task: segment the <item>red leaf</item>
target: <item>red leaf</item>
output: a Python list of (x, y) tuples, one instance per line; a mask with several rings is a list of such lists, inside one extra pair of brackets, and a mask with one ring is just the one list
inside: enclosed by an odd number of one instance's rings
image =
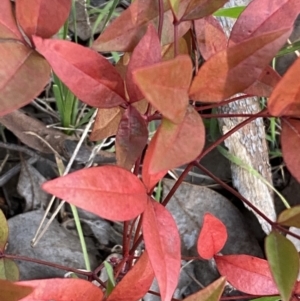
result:
[(220, 300), (220, 298), (224, 289), (226, 282), (226, 281), (225, 277), (222, 277), (212, 283), (207, 287), (189, 296), (182, 301), (216, 301)]
[(268, 102), (268, 109), (270, 113), (274, 116), (288, 115), (295, 116), (299, 116), (300, 112), (300, 103), (299, 92), (300, 94), (299, 80), (298, 78), (300, 70), (300, 58), (298, 58), (285, 74), (279, 83), (275, 88)]
[(44, 190), (81, 208), (94, 213), (106, 219), (123, 221), (133, 219), (143, 212), (146, 206), (147, 197), (144, 185), (140, 181), (136, 176), (126, 170), (116, 166), (103, 166), (101, 167), (94, 167), (87, 169), (83, 169), (70, 174), (44, 183), (42, 187)]
[(23, 298), (32, 293), (33, 289), (31, 287), (27, 286), (19, 285), (12, 282), (6, 280), (0, 279), (0, 292), (1, 300), (6, 301), (18, 301)]
[(204, 216), (203, 224), (197, 243), (197, 249), (200, 256), (204, 259), (208, 260), (212, 258), (216, 254), (220, 252), (224, 246), (227, 240), (227, 230), (225, 225), (218, 218), (207, 212)]
[(147, 124), (145, 120), (137, 110), (133, 106), (129, 106), (125, 111), (119, 124), (119, 125), (116, 137), (116, 156), (118, 165), (127, 169), (130, 170), (137, 159), (141, 156), (144, 149), (147, 143), (148, 139), (148, 133)]
[(205, 138), (205, 129), (200, 115), (195, 111), (193, 107), (189, 106), (184, 119), (181, 124), (172, 124), (168, 119), (163, 119), (161, 124), (151, 141), (149, 145), (144, 159), (143, 166), (142, 177), (148, 191), (165, 175), (168, 170), (193, 161), (201, 152), (204, 146)]
[(270, 96), (274, 89), (280, 81), (281, 77), (276, 71), (269, 66), (267, 66), (263, 71), (258, 79), (249, 87), (245, 90), (244, 89), (244, 93), (251, 95), (254, 95), (262, 97), (270, 97)]
[(294, 292), (296, 294), (300, 294), (300, 281), (297, 281), (295, 285)]
[(155, 29), (153, 25), (149, 24), (148, 28), (146, 33), (139, 43), (135, 48), (130, 59), (127, 70), (126, 79), (126, 84), (127, 90), (129, 97), (129, 101), (132, 103), (143, 99), (144, 97), (142, 93), (138, 88), (133, 81), (132, 74), (133, 71), (141, 67), (149, 66), (153, 64), (161, 61), (161, 49), (160, 42)]
[[(187, 35), (186, 33), (185, 37), (180, 38), (178, 42), (178, 48), (177, 50), (178, 54), (187, 55), (191, 54), (190, 53), (189, 48), (190, 44), (188, 47), (187, 41), (190, 37), (187, 32)], [(174, 45), (175, 47), (174, 43), (170, 44), (169, 44), (162, 47), (162, 61), (165, 61), (173, 59), (175, 56)], [(188, 36), (188, 37), (186, 40), (186, 36)]]
[[(112, 22), (93, 44), (94, 49), (101, 52), (114, 51), (132, 51), (144, 35), (150, 22), (157, 28), (159, 21), (159, 10), (158, 1), (148, 0), (135, 0), (119, 17)], [(162, 40), (161, 38), (162, 45), (171, 44), (174, 40), (174, 29), (172, 12), (169, 5), (168, 0), (164, 0), (164, 10)], [(178, 28), (178, 38), (184, 35), (190, 27), (190, 22), (181, 22)]]
[[(283, 45), (290, 34), (290, 28), (265, 34), (247, 40), (215, 54), (203, 65), (194, 79), (190, 89), (190, 97), (194, 100), (200, 100), (204, 102), (218, 102), (246, 89), (257, 80), (269, 62), (275, 55), (282, 45)], [(251, 69), (251, 73), (246, 71)]]
[(39, 280), (25, 281), (19, 282), (19, 284), (34, 288), (34, 291), (28, 296), (21, 300), (23, 301), (47, 301), (45, 300), (66, 301), (101, 301), (103, 297), (103, 293), (98, 287), (91, 283), (87, 281), (80, 279), (47, 279), (43, 280)]
[(300, 182), (300, 168), (299, 170), (300, 162), (299, 150), (300, 148), (300, 121), (295, 119), (282, 119), (282, 123), (281, 142), (283, 157), (284, 161), (286, 164), (288, 169), (298, 182)]
[(102, 140), (110, 136), (116, 135), (118, 127), (122, 117), (124, 111), (125, 110), (119, 107), (112, 107), (114, 108), (104, 109), (98, 109), (98, 110), (93, 127), (92, 131), (89, 138), (91, 141), (95, 141)]
[(215, 1), (207, 0), (187, 0), (188, 4), (183, 17), (182, 19), (185, 20), (193, 20), (202, 18), (210, 15), (223, 6), (229, 0), (213, 0)]
[(180, 249), (180, 239), (176, 224), (172, 216), (167, 209), (160, 204), (154, 201), (149, 198), (146, 209), (143, 216), (143, 232), (145, 243), (153, 269), (159, 285), (162, 300), (167, 301), (171, 300), (173, 294), (177, 286), (179, 276), (181, 260)]
[(145, 296), (151, 285), (153, 281), (154, 277), (154, 273), (148, 257), (147, 250), (142, 255), (138, 261), (134, 266), (117, 285), (109, 296), (107, 301), (136, 301)]
[(221, 275), (226, 277), (226, 280), (238, 290), (248, 294), (259, 295), (267, 295), (278, 294), (278, 290), (273, 280), (269, 267), (268, 263), (266, 260), (251, 256), (247, 255), (228, 255), (224, 256), (215, 256), (217, 267)]
[(138, 69), (133, 72), (133, 78), (139, 88), (143, 93), (146, 99), (166, 118), (177, 124), (178, 123), (182, 122), (185, 115), (189, 100), (188, 95), (188, 91), (192, 77), (192, 62), (188, 55), (179, 55), (174, 59)]
[(69, 15), (72, 3), (72, 0), (54, 0), (50, 1), (46, 0), (17, 0), (16, 3), (16, 14), (18, 22), (21, 27), (25, 33), (30, 39), (32, 35), (37, 35), (44, 38), (49, 38), (53, 36), (62, 27), (64, 23), (67, 19)]
[(201, 54), (206, 61), (213, 55), (220, 51), (225, 49), (227, 46), (227, 38), (219, 22), (212, 16), (209, 16), (199, 20), (194, 21), (195, 26), (196, 36), (199, 47)]
[(4, 115), (27, 104), (41, 93), (48, 82), (50, 77), (50, 67), (46, 60), (35, 51), (18, 42), (10, 42), (8, 41), (4, 43), (0, 43), (0, 51), (1, 55), (0, 64), (0, 115)]
[(22, 36), (18, 28), (13, 14), (11, 2), (10, 0), (1, 0), (0, 3), (0, 38), (10, 38), (23, 40)]
[(241, 14), (235, 24), (231, 32), (229, 42), (240, 43), (247, 39), (267, 33), (288, 28), (292, 28), (295, 20), (299, 13), (300, 7), (300, 2), (297, 0), (284, 0), (280, 1), (268, 0), (260, 1), (262, 0), (252, 0)]
[(79, 99), (93, 107), (106, 108), (114, 107), (125, 103), (124, 87), (123, 80), (114, 67), (102, 56), (96, 52), (90, 49), (68, 41), (58, 40), (42, 39), (34, 35), (33, 40), (38, 51), (47, 59), (54, 71), (58, 76)]

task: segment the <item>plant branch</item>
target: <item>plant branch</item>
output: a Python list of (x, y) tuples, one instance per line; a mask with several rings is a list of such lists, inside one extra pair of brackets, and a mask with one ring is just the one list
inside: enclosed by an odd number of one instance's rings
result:
[(239, 199), (240, 199), (249, 207), (256, 213), (259, 215), (268, 223), (273, 227), (277, 224), (272, 221), (264, 214), (259, 210), (249, 201), (245, 198), (238, 192), (233, 188), (228, 185), (217, 177), (207, 169), (203, 166), (197, 162), (194, 162), (194, 166), (195, 166), (204, 172), (213, 179), (220, 185)]
[(32, 258), (24, 256), (8, 254), (0, 254), (0, 258), (5, 258), (30, 262), (38, 264), (52, 267), (57, 269), (74, 272), (74, 273), (79, 274), (85, 276), (89, 276), (87, 277), (93, 276), (93, 272), (89, 271), (88, 272), (73, 268), (57, 264), (34, 258)]
[(163, 0), (158, 0), (159, 8), (159, 17), (158, 32), (158, 36), (161, 41), (162, 35), (163, 24), (164, 18), (164, 9)]

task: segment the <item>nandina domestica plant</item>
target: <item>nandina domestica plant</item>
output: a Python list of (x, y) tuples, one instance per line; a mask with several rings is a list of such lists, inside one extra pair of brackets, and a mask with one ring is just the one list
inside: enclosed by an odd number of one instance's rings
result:
[[(251, 116), (244, 124), (258, 117), (279, 116), (282, 122), (281, 142), (285, 163), (296, 179), (300, 180), (298, 148), (300, 147), (299, 100), (299, 84), (296, 80), (300, 65), (298, 59), (282, 79), (268, 64), (288, 39), (300, 8), (300, 1), (253, 0), (241, 13), (228, 39), (212, 15), (228, 1), (182, 0), (135, 0), (94, 42), (91, 49), (71, 42), (51, 38), (65, 22), (71, 8), (71, 0), (50, 1), (44, 0), (16, 0), (14, 11), (10, 0), (0, 0), (0, 114), (4, 115), (28, 103), (41, 92), (49, 80), (51, 69), (82, 102), (98, 109), (98, 118), (109, 111), (115, 118), (107, 120), (106, 128), (111, 123), (110, 135), (115, 135), (117, 166), (90, 167), (47, 182), (43, 186), (44, 190), (68, 202), (106, 219), (124, 222), (124, 241), (122, 259), (113, 269), (117, 283), (110, 293), (97, 274), (103, 266), (91, 272), (75, 272), (99, 283), (99, 288), (88, 281), (77, 279), (55, 279), (24, 281), (13, 283), (0, 279), (0, 293), (7, 301), (18, 300), (87, 300), (132, 301), (141, 299), (148, 291), (155, 277), (158, 283), (161, 299), (165, 301), (171, 300), (180, 276), (181, 256), (180, 238), (174, 218), (165, 207), (192, 167), (204, 168), (199, 162), (206, 154), (239, 129), (232, 129), (205, 150), (205, 129), (203, 121), (204, 111), (237, 100), (231, 96), (241, 92), (244, 99), (250, 95), (269, 97), (268, 108), (256, 116)], [(217, 218), (210, 214), (205, 215), (197, 246), (199, 257), (208, 261), (213, 258), (222, 277), (184, 300), (220, 300), (226, 281), (243, 293), (257, 296), (281, 295), (283, 301), (297, 298), (300, 286), (298, 281), (299, 259), (295, 247), (279, 232), (288, 233), (284, 226), (298, 226), (299, 209), (295, 207), (284, 212), (275, 223), (248, 200), (217, 178), (218, 183), (235, 194), (273, 227), (265, 242), (267, 260), (247, 255), (219, 255), (227, 240), (226, 226)], [(168, 196), (160, 203), (153, 199), (152, 194), (157, 183), (172, 169), (187, 164)], [(2, 214), (0, 221), (0, 259), (2, 265), (14, 264), (11, 259), (22, 259), (21, 255), (4, 254), (9, 230)], [(126, 52), (129, 63), (124, 59), (115, 67), (97, 52), (115, 51)], [(153, 121), (161, 121), (154, 135), (148, 143), (148, 124)], [(130, 241), (132, 226), (130, 221), (138, 219), (134, 242)], [(91, 135), (93, 140), (99, 140), (102, 134), (96, 124)], [(135, 253), (142, 241), (146, 248), (137, 261)], [(198, 49), (206, 61), (201, 66), (198, 59)], [(118, 118), (117, 126), (113, 126)]]

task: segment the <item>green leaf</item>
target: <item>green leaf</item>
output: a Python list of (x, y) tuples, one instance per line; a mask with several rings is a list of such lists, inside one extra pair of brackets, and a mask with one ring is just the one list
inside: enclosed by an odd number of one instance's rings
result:
[(281, 297), (279, 296), (270, 296), (268, 297), (263, 297), (255, 299), (249, 300), (250, 301), (280, 301), (281, 299)]
[(300, 41), (296, 41), (298, 42), (295, 42), (282, 48), (277, 54), (276, 57), (278, 57), (294, 52), (298, 50), (300, 50)]
[(173, 13), (176, 17), (178, 20), (179, 5), (180, 0), (169, 0), (169, 3), (173, 12)]
[(0, 261), (0, 279), (12, 281), (18, 281), (19, 279), (19, 271), (18, 267), (14, 261), (10, 259), (5, 258), (1, 258)]
[(292, 208), (287, 209), (282, 212), (281, 213), (278, 218), (278, 223), (285, 226), (291, 226), (295, 227), (300, 228), (300, 205), (299, 205)]
[(25, 286), (18, 285), (13, 283), (6, 280), (1, 280), (0, 278), (0, 292), (1, 300), (8, 301), (17, 301), (25, 297), (30, 294), (33, 290), (33, 288)]
[(7, 242), (8, 236), (8, 227), (6, 219), (1, 209), (0, 212), (0, 251), (3, 252), (4, 252), (5, 247)]
[(104, 261), (104, 266), (105, 266), (108, 277), (107, 285), (106, 290), (106, 294), (108, 297), (113, 290), (116, 285), (113, 273), (113, 269), (111, 265), (106, 261)]
[(209, 286), (186, 298), (182, 301), (218, 301), (220, 298), (225, 286), (226, 281), (226, 277), (222, 277), (217, 280), (209, 285)]
[(299, 256), (297, 251), (295, 247), (292, 242), (276, 231), (272, 231), (267, 237), (265, 241), (265, 248), (266, 254), (271, 271), (275, 282), (277, 286), (283, 301), (289, 301), (298, 275), (299, 269)]
[(216, 11), (213, 15), (217, 17), (223, 17), (238, 18), (239, 16), (244, 10), (246, 6), (238, 6), (236, 7), (226, 8), (222, 8)]

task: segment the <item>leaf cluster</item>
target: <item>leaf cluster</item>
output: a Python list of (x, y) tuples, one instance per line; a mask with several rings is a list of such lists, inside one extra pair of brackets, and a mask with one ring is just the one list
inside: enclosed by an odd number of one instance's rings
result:
[[(71, 9), (71, 0), (18, 0), (14, 11), (9, 0), (0, 0), (0, 114), (4, 115), (28, 103), (41, 92), (50, 79), (51, 69), (83, 103), (98, 109), (97, 121), (90, 138), (96, 140), (116, 134), (116, 148), (117, 164), (81, 170), (47, 182), (43, 186), (44, 190), (81, 208), (113, 221), (125, 221), (127, 228), (137, 221), (136, 234), (133, 241), (127, 240), (123, 248), (123, 260), (113, 269), (117, 285), (105, 293), (105, 285), (99, 288), (87, 281), (76, 279), (37, 280), (13, 283), (0, 280), (0, 291), (5, 300), (84, 300), (133, 301), (144, 297), (156, 276), (163, 301), (171, 300), (179, 278), (181, 261), (180, 239), (175, 221), (165, 206), (171, 195), (160, 204), (151, 197), (154, 187), (171, 169), (188, 164), (182, 176), (173, 189), (172, 194), (192, 167), (204, 156), (205, 132), (201, 112), (211, 106), (221, 106), (237, 93), (269, 98), (264, 116), (280, 117), (282, 125), (281, 141), (284, 160), (291, 173), (300, 182), (298, 150), (300, 146), (299, 58), (282, 78), (268, 65), (288, 39), (300, 8), (300, 2), (296, 0), (277, 2), (270, 0), (254, 0), (242, 11), (228, 39), (213, 14), (228, 1), (224, 0), (209, 1), (205, 0), (136, 0), (87, 48), (72, 42), (51, 38), (65, 22)], [(299, 258), (295, 247), (279, 231), (287, 231), (283, 226), (299, 226), (299, 207), (286, 210), (273, 225), (274, 230), (268, 235), (265, 245), (267, 260), (245, 255), (219, 255), (227, 239), (227, 228), (214, 216), (206, 213), (197, 245), (199, 256), (206, 260), (214, 260), (222, 277), (206, 288), (184, 300), (219, 300), (226, 281), (244, 293), (257, 296), (281, 295), (282, 300), (287, 301), (300, 294), (300, 282), (296, 282), (299, 269)], [(0, 214), (0, 278), (14, 280), (18, 275), (7, 276), (7, 268), (11, 271), (14, 264), (5, 252), (8, 230), (3, 214)], [(114, 67), (98, 52), (125, 51), (121, 61)], [(149, 143), (148, 124), (155, 119), (160, 121), (157, 131)], [(135, 251), (143, 239), (146, 249), (136, 262)], [(205, 61), (201, 67), (198, 63), (197, 56), (200, 52)], [(88, 277), (97, 281), (97, 275), (92, 271)], [(120, 280), (120, 271), (125, 271), (125, 276)], [(215, 143), (214, 147), (221, 143), (222, 139)]]

